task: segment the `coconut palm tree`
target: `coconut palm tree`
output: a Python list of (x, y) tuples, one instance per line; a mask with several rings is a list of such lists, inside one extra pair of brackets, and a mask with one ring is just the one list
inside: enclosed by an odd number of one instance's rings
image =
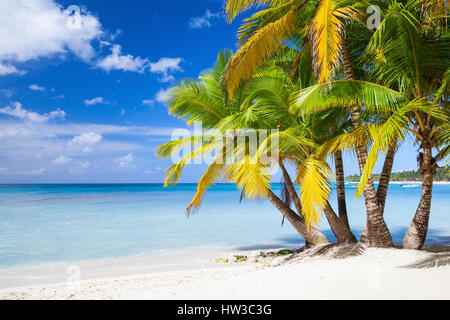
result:
[[(236, 143), (240, 137), (246, 137), (243, 128), (253, 128), (257, 129), (267, 125), (262, 125), (265, 119), (275, 120), (274, 113), (279, 119), (282, 112), (272, 110), (272, 115), (260, 115), (261, 111), (258, 103), (254, 103), (256, 84), (252, 88), (253, 96), (250, 95), (250, 81), (244, 82), (235, 91), (233, 98), (229, 99), (222, 81), (225, 68), (231, 57), (231, 51), (222, 51), (218, 56), (217, 62), (212, 69), (205, 72), (201, 75), (199, 81), (187, 80), (170, 90), (169, 112), (173, 115), (185, 119), (188, 125), (192, 125), (196, 121), (201, 121), (204, 129), (216, 129), (215, 133), (189, 137), (170, 142), (160, 146), (157, 151), (159, 157), (169, 157), (178, 152), (185, 146), (193, 146), (194, 149), (167, 169), (165, 185), (176, 184), (186, 164), (194, 159), (217, 152), (198, 183), (196, 194), (187, 209), (188, 213), (200, 207), (204, 195), (208, 188), (223, 177), (229, 181), (235, 182), (242, 191), (242, 195), (250, 199), (260, 199), (267, 198), (305, 239), (309, 243), (316, 244), (329, 242), (327, 238), (315, 228), (308, 227), (301, 212), (295, 212), (273, 192), (270, 185), (271, 177), (269, 170), (270, 164), (261, 162), (262, 151), (254, 163), (247, 152), (249, 147), (246, 142), (243, 147)], [(298, 152), (304, 152), (311, 143), (309, 140), (293, 137), (287, 134), (280, 135), (281, 141), (287, 145), (289, 140), (293, 140), (296, 144), (294, 148)], [(292, 184), (290, 177), (285, 175), (285, 182), (288, 186)], [(243, 104), (248, 105), (242, 113), (241, 109)], [(266, 146), (270, 143), (266, 136)]]
[[(238, 13), (243, 11), (254, 5), (266, 5), (268, 8), (257, 13), (247, 20), (241, 29), (239, 34), (242, 44), (239, 50), (234, 56), (228, 67), (226, 79), (231, 95), (233, 89), (238, 85), (240, 80), (250, 77), (253, 70), (269, 58), (280, 53), (283, 46), (289, 41), (300, 42), (304, 47), (309, 48), (312, 54), (320, 86), (334, 77), (333, 73), (342, 61), (344, 68), (344, 75), (347, 80), (355, 80), (355, 75), (345, 37), (345, 23), (360, 18), (361, 14), (357, 7), (361, 2), (349, 1), (329, 0), (313, 1), (303, 0), (284, 1), (228, 0), (226, 8), (227, 13), (230, 20), (234, 19)], [(373, 180), (370, 178), (364, 191), (367, 215), (367, 229), (371, 234), (369, 244), (373, 246), (382, 247), (392, 246), (392, 239), (381, 212)], [(357, 145), (356, 150), (360, 172), (362, 172), (367, 156), (367, 150), (364, 145)], [(359, 104), (349, 109), (353, 126), (357, 128), (361, 123), (361, 112)], [(298, 37), (302, 37), (303, 41), (298, 41)]]
[[(370, 180), (370, 173), (380, 151), (392, 153), (399, 139), (403, 139), (406, 132), (413, 134), (421, 150), (419, 154), (420, 171), (423, 175), (423, 187), (421, 200), (413, 221), (405, 236), (403, 243), (405, 248), (420, 249), (423, 245), (427, 232), (431, 201), (433, 177), (435, 173), (437, 160), (442, 159), (447, 155), (449, 142), (448, 109), (448, 74), (450, 49), (448, 36), (442, 32), (442, 23), (428, 24), (429, 17), (423, 15), (423, 11), (416, 1), (409, 1), (405, 4), (393, 3), (387, 10), (380, 28), (374, 33), (362, 58), (365, 63), (368, 77), (376, 83), (347, 81), (332, 84), (325, 95), (316, 87), (299, 93), (295, 107), (312, 108), (311, 102), (322, 105), (345, 105), (341, 96), (346, 94), (346, 101), (370, 108), (374, 108), (385, 114), (384, 120), (372, 126), (367, 125), (373, 142), (372, 149), (364, 164), (362, 178), (358, 187), (358, 196), (362, 193)], [(432, 152), (432, 148), (441, 148), (435, 158)], [(372, 92), (367, 97), (366, 93), (369, 87)], [(378, 189), (381, 194), (385, 189)], [(385, 205), (380, 201), (380, 205)]]
[[(379, 30), (375, 32), (367, 48), (365, 60), (372, 61), (374, 65), (370, 78), (386, 86), (396, 88), (403, 93), (407, 100), (425, 101), (431, 106), (438, 107), (448, 114), (448, 77), (450, 49), (450, 39), (446, 30), (446, 21), (441, 17), (446, 16), (448, 6), (440, 1), (409, 1), (405, 3), (395, 3), (389, 6)], [(431, 203), (433, 178), (436, 172), (437, 162), (445, 156), (445, 151), (433, 158), (433, 148), (443, 147), (444, 151), (448, 145), (448, 124), (445, 118), (434, 118), (421, 110), (409, 115), (410, 127), (408, 131), (413, 134), (419, 147), (419, 171), (423, 176), (423, 186), (421, 199), (415, 216), (403, 240), (403, 247), (410, 249), (420, 249), (424, 244), (428, 228)], [(441, 12), (440, 16), (435, 12)]]
[[(272, 66), (280, 65), (286, 59), (273, 59), (269, 65), (254, 74), (251, 92), (247, 101), (258, 101), (251, 107), (256, 107), (261, 110), (264, 117), (261, 123), (270, 127), (277, 127), (284, 134), (288, 132), (296, 134), (300, 138), (306, 134), (308, 139), (317, 145), (335, 135), (348, 124), (346, 120), (347, 114), (342, 116), (342, 110), (336, 110), (306, 117), (299, 117), (291, 113), (289, 106), (292, 94), (298, 88), (315, 82), (307, 51), (298, 52), (294, 50), (284, 50), (291, 53), (291, 58), (296, 58), (301, 74), (294, 84), (288, 70), (282, 71)], [(347, 217), (340, 211), (338, 217), (329, 203), (327, 203), (323, 208), (329, 224), (339, 242), (357, 242), (350, 229)], [(289, 195), (297, 209), (297, 212), (303, 212), (301, 202), (290, 181), (283, 164), (283, 160), (288, 160), (294, 163), (297, 168), (301, 166), (304, 153), (285, 149), (280, 154), (280, 165), (287, 183)], [(311, 195), (320, 190), (320, 183), (316, 186), (311, 185)], [(338, 191), (345, 188), (342, 178), (342, 185), (338, 183)], [(315, 148), (312, 144), (307, 152), (311, 153)], [(241, 109), (247, 110), (248, 105), (244, 104)], [(251, 127), (257, 127), (259, 123), (252, 123)], [(288, 65), (292, 65), (292, 59)], [(317, 221), (317, 215), (313, 219)], [(319, 214), (316, 212), (309, 215)]]

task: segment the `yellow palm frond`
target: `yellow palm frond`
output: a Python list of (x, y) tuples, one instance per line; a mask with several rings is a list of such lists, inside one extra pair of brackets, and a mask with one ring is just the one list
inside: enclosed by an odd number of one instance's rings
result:
[(189, 215), (192, 209), (198, 209), (200, 206), (203, 198), (208, 188), (216, 182), (222, 175), (222, 173), (226, 165), (226, 159), (227, 151), (229, 150), (230, 144), (228, 146), (223, 148), (222, 151), (217, 154), (212, 162), (199, 181), (197, 185), (196, 193), (193, 199), (189, 205), (187, 209), (187, 214)]
[(189, 136), (178, 139), (158, 146), (156, 150), (156, 154), (158, 158), (167, 158), (178, 152), (187, 146), (194, 145), (199, 142), (202, 143), (207, 141), (211, 141), (214, 137), (213, 135), (200, 135), (196, 136), (192, 135), (194, 136)]
[(229, 22), (232, 22), (237, 15), (241, 13), (254, 6), (265, 6), (272, 7), (280, 5), (290, 1), (288, 0), (228, 0), (226, 4), (225, 11)]
[(448, 0), (424, 0), (422, 5), (426, 12), (430, 18), (445, 21), (445, 25), (447, 28), (447, 21), (448, 17), (449, 5)]
[(369, 130), (368, 125), (362, 125), (349, 132), (342, 134), (330, 139), (322, 144), (316, 149), (314, 153), (314, 157), (323, 161), (338, 150), (347, 151), (353, 151), (356, 147), (360, 146), (367, 145), (371, 142), (371, 138)]
[(298, 168), (296, 183), (300, 185), (301, 201), (304, 218), (309, 229), (312, 224), (318, 226), (321, 217), (331, 191), (330, 181), (334, 181), (334, 177), (332, 172), (328, 165), (325, 161), (318, 160), (313, 157), (310, 157), (302, 162)]
[(368, 125), (373, 144), (367, 158), (356, 193), (356, 197), (360, 197), (363, 192), (372, 172), (380, 152), (386, 153), (389, 146), (396, 146), (398, 139), (403, 141), (406, 134), (405, 128), (408, 128), (409, 124), (408, 113), (412, 113), (416, 111), (420, 111), (427, 114), (444, 123), (448, 122), (448, 115), (436, 105), (434, 105), (423, 99), (417, 99), (412, 101), (389, 117), (384, 123), (375, 125)]
[(343, 21), (354, 19), (359, 16), (359, 11), (351, 6), (342, 7), (338, 7), (336, 1), (332, 0), (322, 0), (320, 4), (309, 31), (312, 39), (313, 49), (313, 56), (317, 70), (319, 84), (325, 84), (330, 78), (334, 68), (338, 65), (341, 54), (341, 45), (345, 38)]
[(242, 194), (248, 199), (253, 200), (257, 199), (261, 201), (265, 198), (270, 187), (271, 180), (272, 178), (266, 166), (260, 162), (254, 163), (250, 156), (246, 155), (237, 163), (232, 164), (227, 167), (226, 174), (228, 180), (235, 182), (238, 188), (242, 189)]
[(229, 96), (232, 97), (234, 90), (238, 87), (241, 80), (249, 78), (254, 70), (265, 62), (268, 58), (281, 52), (283, 41), (295, 33), (297, 20), (298, 18), (295, 9), (292, 9), (284, 16), (278, 20), (265, 26), (259, 30), (250, 38), (248, 42), (239, 49), (235, 54), (229, 64), (225, 79), (227, 85)]
[(183, 157), (178, 161), (170, 166), (166, 170), (166, 175), (165, 180), (164, 187), (177, 184), (178, 181), (185, 166), (191, 161), (198, 159), (207, 154), (211, 153), (218, 148), (224, 143), (219, 139), (206, 144), (194, 148), (194, 150), (190, 152)]

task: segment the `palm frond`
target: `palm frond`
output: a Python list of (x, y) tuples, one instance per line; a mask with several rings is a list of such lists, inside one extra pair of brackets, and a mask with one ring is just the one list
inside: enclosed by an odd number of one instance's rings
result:
[(344, 22), (349, 21), (353, 19), (357, 19), (360, 15), (359, 11), (351, 6), (340, 7), (337, 1), (333, 0), (322, 0), (317, 10), (316, 16), (314, 18), (309, 32), (311, 36), (313, 45), (313, 55), (317, 70), (319, 84), (323, 84), (330, 80), (333, 69), (338, 65), (341, 54), (341, 46), (344, 39)]
[(273, 7), (284, 4), (292, 1), (286, 0), (228, 0), (225, 7), (225, 11), (229, 22), (232, 22), (237, 15), (243, 12), (252, 7), (257, 6), (268, 6)]
[(300, 185), (301, 201), (303, 213), (307, 225), (309, 228), (313, 224), (317, 226), (319, 223), (331, 191), (330, 181), (334, 180), (333, 173), (326, 162), (316, 159), (313, 157), (308, 157), (297, 169), (297, 176), (296, 183)]
[(213, 161), (200, 179), (197, 185), (196, 193), (193, 198), (187, 209), (187, 214), (189, 215), (193, 209), (198, 209), (208, 188), (210, 187), (218, 180), (223, 176), (223, 171), (226, 166), (227, 155), (232, 144), (233, 140), (228, 139), (227, 145), (222, 148), (215, 157)]
[(381, 85), (365, 81), (353, 80), (338, 80), (324, 86), (315, 85), (299, 91), (294, 94), (291, 103), (291, 112), (298, 114), (306, 114), (325, 110), (336, 107), (344, 108), (348, 108), (353, 105), (360, 105), (374, 110), (378, 112), (392, 112), (398, 109), (405, 104), (405, 99), (401, 93)]
[(241, 79), (248, 79), (256, 68), (262, 65), (268, 58), (280, 53), (283, 46), (283, 42), (295, 33), (296, 29), (296, 25), (298, 17), (295, 10), (291, 9), (288, 13), (278, 20), (265, 26), (257, 31), (235, 54), (229, 64), (225, 79), (229, 96), (232, 97), (235, 89), (239, 86)]

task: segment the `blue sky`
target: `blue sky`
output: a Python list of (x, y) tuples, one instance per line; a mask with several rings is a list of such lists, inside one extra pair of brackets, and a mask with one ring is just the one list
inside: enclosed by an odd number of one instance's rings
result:
[[(239, 23), (227, 24), (223, 17), (222, 0), (177, 0), (127, 1), (85, 0), (80, 2), (60, 0), (2, 0), (0, 4), (0, 118), (0, 183), (140, 182), (162, 182), (165, 169), (171, 162), (156, 159), (154, 151), (156, 146), (170, 140), (171, 132), (176, 128), (185, 128), (184, 122), (169, 116), (164, 105), (164, 91), (184, 78), (198, 76), (200, 72), (213, 64), (218, 51), (223, 48), (236, 49), (236, 33)], [(415, 160), (416, 152), (410, 141), (402, 148), (395, 163), (396, 171), (416, 168)], [(182, 182), (196, 182), (204, 166), (195, 165), (187, 167)], [(356, 162), (346, 155), (346, 174), (357, 172)], [(70, 18), (68, 8), (74, 14), (72, 4), (81, 8), (80, 21)]]

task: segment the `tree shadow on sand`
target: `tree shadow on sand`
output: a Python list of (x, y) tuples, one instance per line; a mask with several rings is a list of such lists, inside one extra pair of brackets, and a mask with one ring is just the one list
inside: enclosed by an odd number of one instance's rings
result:
[(430, 231), (427, 237), (427, 245), (425, 245), (423, 249), (424, 251), (432, 253), (433, 255), (427, 258), (418, 261), (412, 264), (401, 267), (404, 268), (413, 268), (420, 269), (450, 266), (450, 236), (444, 236), (440, 235), (435, 231)]

